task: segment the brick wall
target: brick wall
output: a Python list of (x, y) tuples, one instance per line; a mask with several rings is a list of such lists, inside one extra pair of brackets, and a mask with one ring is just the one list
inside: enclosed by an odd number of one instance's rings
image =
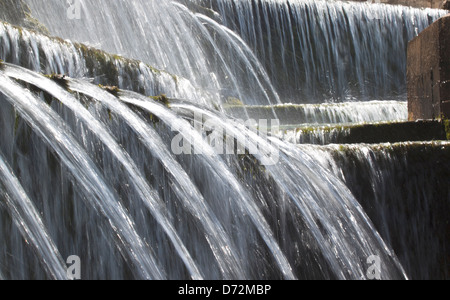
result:
[(408, 88), (408, 98), (409, 120), (413, 121), (420, 119), (450, 118), (450, 58), (447, 53), (450, 53), (450, 15), (440, 19), (427, 28), (417, 37), (410, 42), (408, 46), (408, 68), (407, 72)]

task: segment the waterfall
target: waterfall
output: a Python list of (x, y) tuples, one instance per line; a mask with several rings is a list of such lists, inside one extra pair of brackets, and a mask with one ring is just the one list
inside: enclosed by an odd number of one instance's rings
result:
[(59, 38), (53, 38), (24, 29), (15, 27), (5, 23), (0, 23), (0, 57), (5, 61), (47, 74), (64, 74), (71, 77), (85, 79), (102, 85), (115, 85), (121, 88), (138, 91), (147, 95), (165, 94), (169, 97), (187, 99), (201, 103), (211, 105), (217, 101), (215, 95), (195, 88), (187, 79), (159, 70), (141, 62), (106, 53), (100, 50), (66, 40), (64, 41)]
[(133, 223), (124, 209), (117, 201), (115, 196), (111, 189), (105, 188), (108, 186), (101, 177), (93, 163), (79, 144), (74, 139), (73, 135), (67, 129), (60, 118), (47, 106), (36, 97), (25, 90), (20, 90), (19, 86), (4, 76), (0, 82), (2, 93), (6, 95), (6, 99), (12, 101), (23, 118), (27, 120), (32, 127), (43, 137), (54, 151), (58, 153), (62, 160), (84, 188), (92, 204), (96, 209), (104, 214), (111, 224), (111, 226), (123, 244), (118, 247), (133, 259), (139, 262), (140, 267), (145, 277), (152, 278), (162, 278), (160, 271), (151, 255), (149, 250), (145, 249), (145, 245), (136, 233)]
[[(19, 68), (3, 64), (2, 91), (6, 99), (17, 108), (19, 114), (56, 154), (60, 161), (72, 174), (74, 183), (84, 190), (89, 205), (98, 213), (106, 217), (112, 229), (121, 237), (115, 245), (125, 260), (141, 268), (132, 271), (136, 277), (151, 278), (181, 276), (183, 268), (193, 279), (205, 272), (214, 272), (218, 278), (245, 278), (266, 272), (268, 276), (281, 276), (285, 278), (306, 277), (305, 270), (295, 268), (293, 264), (300, 258), (298, 253), (284, 254), (291, 238), (301, 248), (306, 247), (297, 238), (307, 235), (320, 251), (311, 255), (329, 265), (329, 271), (312, 268), (313, 275), (337, 278), (361, 278), (366, 275), (362, 261), (374, 253), (383, 257), (386, 262), (383, 272), (387, 278), (400, 278), (405, 276), (394, 254), (390, 252), (347, 188), (326, 171), (312, 169), (308, 157), (292, 147), (282, 146), (284, 163), (266, 167), (267, 176), (274, 179), (280, 195), (248, 194), (237, 178), (236, 168), (240, 162), (216, 156), (198, 133), (194, 135), (193, 145), (206, 148), (207, 154), (194, 158), (209, 168), (197, 170), (199, 178), (204, 178), (204, 172), (212, 172), (207, 187), (196, 180), (195, 184), (181, 174), (191, 163), (183, 160), (176, 164), (177, 157), (168, 156), (169, 149), (157, 150), (158, 136), (144, 137), (154, 131), (136, 115), (118, 100), (146, 109), (169, 128), (188, 128), (192, 125), (177, 125), (182, 119), (160, 104), (151, 103), (150, 99), (138, 94), (125, 94), (119, 98), (89, 83), (67, 79), (67, 88), (79, 95), (78, 101), (49, 79)], [(167, 178), (174, 183), (167, 186), (168, 191), (158, 184), (156, 194), (148, 190), (144, 170), (139, 171), (145, 164), (142, 156), (135, 156), (136, 148), (125, 154), (112, 138), (126, 135), (125, 127), (135, 131), (141, 142), (130, 145), (134, 148), (140, 145), (161, 163)], [(189, 104), (172, 103), (172, 109), (184, 115), (187, 110), (200, 112), (235, 135), (242, 143), (246, 136), (241, 133), (243, 128), (233, 127), (212, 111)], [(274, 205), (269, 201), (280, 201), (287, 211), (294, 210), (296, 214), (284, 216), (285, 222), (301, 222), (295, 229), (275, 226), (260, 201), (268, 201), (266, 205)], [(168, 247), (179, 257), (178, 272), (165, 268), (166, 252), (145, 251), (141, 248), (155, 249), (156, 245)], [(140, 230), (152, 219), (160, 230), (157, 234), (166, 241), (161, 245), (149, 237), (142, 239)], [(22, 89), (4, 76), (10, 76), (37, 87), (42, 97), (41, 101), (29, 91)], [(193, 215), (193, 231), (180, 229), (176, 220)], [(228, 222), (249, 226), (242, 238), (231, 230)], [(281, 243), (275, 235), (279, 230), (298, 233)], [(108, 171), (115, 162), (119, 164), (122, 175), (116, 178)], [(265, 254), (262, 261), (253, 261), (256, 256), (248, 255), (252, 248)], [(194, 231), (206, 240), (189, 243)], [(183, 191), (183, 180), (193, 188), (191, 195)], [(106, 112), (107, 117), (90, 118), (89, 113)], [(261, 138), (248, 133), (252, 143), (261, 143)], [(50, 96), (59, 101), (51, 101), (52, 110), (44, 101)], [(116, 129), (114, 123), (115, 118), (125, 123)], [(217, 264), (218, 270), (207, 271), (211, 263)], [(149, 210), (147, 217), (139, 215), (146, 206)], [(265, 185), (264, 180), (252, 182), (252, 186)], [(91, 110), (98, 104), (105, 107), (99, 111)], [(334, 222), (329, 214), (342, 216)], [(265, 265), (264, 260), (274, 260), (275, 264)], [(169, 134), (159, 127), (161, 137)], [(162, 192), (164, 203), (156, 202)], [(220, 254), (218, 246), (229, 250)], [(54, 110), (62, 110), (61, 105), (65, 107), (58, 116)], [(264, 159), (257, 154), (256, 159), (262, 163)], [(85, 97), (92, 99), (75, 104)], [(73, 117), (69, 117), (67, 109), (73, 111)], [(77, 136), (69, 132), (82, 130)], [(195, 197), (195, 186), (201, 189)], [(224, 214), (224, 205), (231, 211)], [(225, 199), (235, 199), (228, 205)], [(129, 183), (126, 189), (122, 180)], [(81, 103), (89, 106), (87, 111)], [(155, 253), (161, 262), (150, 253)], [(263, 153), (273, 153), (270, 149)], [(118, 184), (122, 187), (110, 188)], [(109, 132), (117, 132), (112, 136)]]
[(237, 33), (251, 47), (270, 75), (271, 81), (285, 102), (304, 103), (316, 103), (326, 101), (340, 102), (348, 100), (355, 101), (381, 99), (391, 100), (403, 97), (406, 93), (406, 50), (407, 42), (440, 17), (446, 14), (446, 11), (413, 9), (409, 7), (379, 4), (357, 3), (337, 1), (297, 0), (260, 0), (256, 1), (238, 0), (192, 0), (197, 4), (206, 6), (216, 11), (223, 25)]
[[(242, 42), (230, 38), (228, 33), (223, 33), (226, 39), (224, 45), (220, 45), (215, 41), (216, 37), (205, 28), (204, 21), (194, 13), (177, 4), (170, 1), (121, 1), (109, 2), (107, 6), (101, 1), (82, 1), (82, 11), (88, 13), (87, 17), (80, 20), (67, 20), (67, 4), (60, 1), (48, 2), (49, 10), (43, 9), (41, 3), (32, 1), (28, 2), (37, 16), (44, 22), (52, 23), (52, 33), (56, 35), (99, 47), (107, 51), (140, 60), (153, 66), (187, 78), (194, 86), (213, 94), (219, 94), (223, 97), (232, 96), (242, 99), (248, 99), (249, 103), (260, 101), (266, 104), (276, 102), (277, 94), (270, 87), (270, 82), (262, 76), (264, 72), (256, 59), (249, 60), (248, 54), (253, 52)], [(251, 71), (241, 75), (236, 70), (237, 65), (231, 66), (229, 61), (230, 55), (240, 58), (239, 63), (245, 64)], [(252, 86), (259, 83), (262, 88), (245, 90), (241, 87), (245, 84)], [(64, 34), (60, 30), (61, 24), (67, 24), (72, 29)], [(233, 53), (226, 52), (220, 47), (231, 48)], [(95, 32), (85, 28), (96, 28)], [(219, 25), (223, 32), (226, 28)], [(213, 53), (218, 53), (217, 58)], [(190, 99), (194, 98), (191, 94)]]
[(408, 41), (446, 12), (428, 9), (416, 9), (400, 6), (316, 0), (244, 0), (116, 1), (106, 4), (99, 0), (81, 0), (81, 20), (67, 20), (67, 5), (64, 1), (50, 0), (46, 6), (36, 0), (27, 0), (36, 16), (56, 35), (98, 46), (108, 51), (141, 60), (154, 66), (188, 78), (195, 86), (219, 93), (226, 98), (231, 96), (242, 100), (247, 104), (276, 104), (279, 97), (283, 103), (318, 103), (328, 101), (398, 99), (403, 99), (406, 92), (406, 47)]
[[(382, 262), (376, 272), (381, 279), (436, 278), (441, 271), (434, 260), (447, 244), (432, 235), (446, 228), (434, 223), (430, 216), (436, 207), (445, 212), (448, 206), (431, 204), (433, 198), (445, 199), (450, 192), (433, 193), (448, 174), (427, 170), (428, 178), (417, 170), (425, 165), (415, 163), (422, 150), (434, 156), (433, 167), (444, 168), (449, 144), (442, 142), (390, 145), (305, 145), (305, 133), (311, 134), (308, 143), (332, 144), (348, 125), (406, 120), (405, 78), (407, 42), (441, 15), (443, 11), (336, 1), (288, 0), (138, 0), (130, 1), (80, 0), (77, 14), (69, 15), (70, 2), (25, 0), (34, 15), (57, 38), (0, 22), (0, 245), (0, 279), (66, 279), (68, 270), (65, 260), (75, 255), (81, 259), (82, 279), (371, 279), (370, 264), (374, 256)], [(260, 126), (250, 120), (277, 119), (282, 130)], [(424, 234), (430, 249), (417, 245)], [(420, 225), (422, 211), (431, 225)], [(408, 173), (415, 175), (410, 184), (406, 181)], [(329, 131), (332, 126), (341, 127), (339, 132)], [(397, 203), (405, 197), (409, 204)], [(412, 215), (409, 203), (417, 212)]]

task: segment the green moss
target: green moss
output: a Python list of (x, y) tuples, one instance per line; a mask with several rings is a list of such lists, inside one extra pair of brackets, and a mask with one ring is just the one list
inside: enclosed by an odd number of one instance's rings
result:
[[(74, 43), (75, 47), (85, 59), (85, 63), (89, 73), (89, 76), (103, 78), (102, 83), (110, 86), (119, 85), (119, 78), (118, 65), (121, 65), (125, 74), (129, 73), (133, 73), (134, 70), (139, 68), (142, 63), (141, 61), (125, 58), (116, 54), (111, 54), (99, 49), (94, 48), (78, 43)], [(164, 73), (172, 77), (175, 83), (178, 84), (179, 79), (177, 76), (164, 71), (159, 70), (149, 65), (146, 65), (155, 76), (159, 76)], [(138, 91), (145, 94), (145, 90), (142, 89)], [(143, 88), (138, 86), (137, 86), (134, 88)], [(130, 72), (125, 71), (130, 69)]]
[(104, 75), (105, 80), (104, 82), (111, 86), (118, 85), (118, 79), (119, 75), (115, 62), (120, 61), (124, 61), (127, 60), (118, 55), (109, 54), (101, 50), (89, 47), (83, 44), (76, 43), (75, 46), (81, 54), (85, 59), (86, 66), (91, 76)]
[(113, 95), (117, 97), (119, 95), (120, 89), (116, 86), (104, 86), (100, 84), (99, 87), (105, 90)]
[(448, 119), (444, 119), (443, 122), (445, 130), (447, 140), (450, 140), (450, 120)]
[(173, 74), (170, 74), (175, 83), (176, 86), (178, 86), (178, 76)]
[(14, 130), (14, 134), (15, 136), (17, 132), (19, 127), (20, 121), (20, 117), (18, 113), (17, 112), (16, 110), (15, 112), (15, 119)]
[(66, 75), (60, 74), (52, 74), (50, 75), (43, 75), (46, 77), (50, 79), (62, 87), (67, 90), (69, 90), (69, 85), (67, 80)]
[(29, 28), (33, 30), (35, 30), (39, 33), (45, 34), (46, 35), (50, 35), (50, 32), (46, 26), (41, 23), (28, 12), (26, 12), (25, 15), (25, 25)]
[(155, 74), (160, 75), (161, 75), (161, 71), (149, 65), (146, 66)]
[(345, 152), (347, 150), (347, 146), (346, 148), (345, 146), (341, 144), (340, 146), (339, 144), (339, 151), (341, 152)]
[(156, 116), (150, 113), (149, 116), (151, 122), (155, 125), (159, 123), (160, 121), (160, 119)]
[(110, 109), (107, 109), (108, 116), (110, 121), (112, 121), (113, 117), (112, 112)]
[(170, 102), (168, 97), (164, 94), (160, 94), (162, 95), (154, 96), (150, 96), (150, 98), (166, 106), (167, 107), (171, 106), (170, 105)]
[(302, 134), (303, 142), (315, 142), (315, 138), (319, 135), (328, 136), (330, 140), (326, 143), (350, 144), (361, 143), (373, 144), (382, 143), (391, 143), (411, 141), (426, 141), (450, 139), (450, 122), (448, 120), (444, 131), (442, 123), (435, 121), (423, 121), (421, 122), (385, 122), (365, 124), (336, 125), (328, 126), (307, 126), (295, 128), (296, 134)]

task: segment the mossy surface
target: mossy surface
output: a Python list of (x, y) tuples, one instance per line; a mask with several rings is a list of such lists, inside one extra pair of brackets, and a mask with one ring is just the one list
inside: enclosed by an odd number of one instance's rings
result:
[(43, 75), (46, 77), (50, 79), (62, 87), (67, 90), (69, 90), (69, 85), (67, 80), (66, 75), (60, 74), (52, 74), (50, 75)]
[(128, 78), (130, 86), (126, 88), (142, 94), (146, 94), (145, 88), (139, 85), (139, 80), (135, 79), (139, 74), (135, 73), (144, 65), (151, 73), (154, 77), (166, 76), (173, 79), (175, 86), (178, 84), (179, 78), (175, 75), (146, 64), (144, 64), (140, 61), (123, 57), (119, 55), (108, 53), (102, 50), (91, 47), (78, 43), (74, 43), (74, 46), (80, 54), (85, 60), (85, 64), (88, 72), (87, 76), (97, 78), (99, 83), (106, 86), (120, 86), (121, 79)]
[[(137, 60), (126, 58), (116, 54), (111, 54), (99, 49), (85, 45), (86, 44), (76, 43), (56, 37), (50, 36), (46, 33), (37, 32), (21, 26), (21, 24), (1, 21), (5, 26), (17, 30), (19, 37), (18, 53), (5, 52), (2, 58), (6, 62), (13, 63), (29, 69), (35, 69), (36, 67), (30, 58), (30, 52), (26, 49), (31, 49), (30, 40), (26, 38), (28, 32), (37, 35), (44, 35), (46, 44), (54, 43), (56, 48), (60, 45), (63, 48), (67, 48), (70, 52), (75, 51), (74, 55), (81, 57), (79, 68), (82, 70), (82, 74), (78, 73), (74, 74), (68, 73), (72, 70), (66, 69), (57, 72), (65, 72), (72, 76), (79, 76), (93, 78), (96, 84), (101, 84), (105, 86), (119, 86), (125, 89), (134, 91), (144, 95), (148, 95), (155, 92), (151, 86), (147, 86), (142, 80), (142, 75), (149, 77), (148, 80), (153, 80), (158, 81), (158, 78), (162, 77), (166, 80), (173, 80), (174, 89), (176, 89), (181, 78), (168, 72), (156, 68)], [(48, 74), (53, 67), (48, 67), (51, 57), (47, 57), (47, 53), (38, 42), (36, 52), (31, 54), (37, 55), (41, 66), (40, 71)], [(140, 70), (145, 70), (143, 74)]]
[(90, 76), (96, 77), (101, 75), (103, 77), (102, 84), (110, 86), (119, 86), (119, 75), (117, 67), (115, 63), (118, 60), (123, 59), (118, 56), (113, 55), (97, 49), (89, 47), (83, 44), (76, 43), (75, 46), (81, 54), (85, 59), (85, 63)]
[(171, 106), (170, 105), (170, 101), (168, 97), (164, 94), (160, 94), (162, 95), (154, 96), (150, 96), (150, 98), (157, 102), (161, 103), (162, 104), (167, 107)]
[(443, 119), (443, 122), (445, 130), (447, 140), (450, 140), (450, 121), (449, 119), (445, 119), (444, 121)]
[(111, 94), (117, 97), (119, 95), (120, 89), (116, 86), (104, 86), (100, 84), (99, 87), (105, 90)]
[(27, 4), (22, 0), (0, 0), (0, 20), (22, 27), (44, 34), (49, 34), (48, 30), (45, 26), (32, 16), (31, 10)]
[(244, 105), (244, 104), (240, 99), (233, 97), (228, 97), (226, 102), (225, 102), (224, 106), (230, 107), (230, 108), (235, 106), (238, 107), (243, 107)]
[(442, 123), (438, 121), (421, 121), (419, 122), (401, 122), (366, 124), (326, 126), (316, 126), (300, 127), (295, 129), (297, 134), (301, 134), (303, 143), (317, 143), (318, 136), (322, 136), (326, 143), (347, 144), (353, 144), (364, 143), (368, 144), (389, 143), (393, 143), (413, 141), (424, 141), (445, 140), (449, 139), (450, 126), (448, 124), (444, 127)]

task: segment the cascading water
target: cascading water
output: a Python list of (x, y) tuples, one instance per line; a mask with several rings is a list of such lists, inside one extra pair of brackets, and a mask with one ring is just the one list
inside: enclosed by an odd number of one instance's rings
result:
[[(297, 270), (292, 265), (299, 258), (295, 252), (286, 258), (273, 230), (292, 231), (294, 229), (271, 227), (261, 211), (259, 201), (267, 201), (264, 194), (255, 196), (255, 199), (242, 188), (231, 171), (240, 162), (231, 160), (229, 166), (219, 163), (223, 159), (215, 156), (213, 150), (197, 159), (213, 160), (206, 164), (214, 167), (218, 178), (201, 188), (206, 195), (213, 195), (216, 200), (205, 198), (203, 202), (193, 196), (189, 201), (189, 194), (179, 193), (182, 184), (176, 182), (179, 175), (174, 167), (170, 167), (171, 156), (163, 156), (151, 145), (158, 142), (157, 135), (142, 145), (149, 150), (155, 158), (160, 158), (169, 177), (174, 176), (174, 187), (167, 187), (172, 190), (171, 200), (167, 199), (164, 205), (168, 211), (159, 217), (158, 213), (166, 210), (160, 205), (149, 205), (149, 212), (159, 226), (162, 227), (160, 234), (166, 236), (166, 242), (175, 248), (175, 252), (193, 279), (207, 270), (206, 267), (211, 265), (202, 263), (208, 259), (208, 252), (211, 251), (212, 257), (219, 270), (218, 278), (248, 278), (238, 274), (260, 274), (269, 271), (266, 276), (278, 276), (277, 273), (286, 279), (306, 276), (305, 270)], [(383, 257), (386, 262), (384, 273), (386, 278), (400, 278), (405, 276), (394, 255), (385, 249), (386, 247), (347, 189), (339, 181), (334, 181), (331, 176), (323, 176), (324, 169), (311, 172), (311, 168), (302, 164), (307, 163), (307, 157), (293, 148), (280, 149), (287, 155), (285, 164), (267, 167), (267, 176), (276, 178), (275, 186), (279, 186), (281, 200), (288, 211), (291, 205), (297, 212), (294, 216), (284, 216), (286, 222), (300, 221), (290, 219), (296, 217), (304, 220), (306, 224), (297, 226), (294, 232), (299, 232), (290, 238), (301, 248), (306, 246), (297, 240), (305, 229), (320, 251), (320, 255), (330, 270), (321, 275), (326, 277), (360, 278), (366, 275), (362, 261), (374, 252)], [(17, 85), (2, 76), (2, 92), (10, 102), (16, 106), (21, 117), (46, 140), (49, 146), (61, 158), (61, 163), (71, 170), (75, 181), (80, 181), (80, 186), (86, 186), (88, 200), (97, 198), (91, 205), (104, 215), (111, 223), (112, 228), (122, 228), (118, 233), (123, 236), (120, 239), (124, 244), (116, 245), (126, 258), (129, 253), (129, 259), (148, 261), (148, 270), (140, 264), (142, 275), (157, 278), (160, 276), (174, 276), (152, 258), (141, 257), (145, 253), (139, 250), (141, 247), (163, 247), (156, 240), (144, 239), (148, 242), (142, 242), (134, 228), (145, 228), (145, 222), (128, 228), (126, 224), (133, 224), (131, 220), (125, 223), (120, 220), (123, 217), (128, 219), (126, 211), (114, 212), (124, 205), (108, 204), (103, 200), (116, 198), (108, 186), (115, 181), (107, 170), (112, 162), (105, 159), (93, 158), (103, 165), (103, 172), (94, 166), (86, 167), (82, 174), (82, 169), (73, 164), (75, 161), (71, 158), (88, 154), (93, 141), (80, 122), (84, 123), (95, 136), (98, 136), (105, 146), (102, 151), (107, 156), (116, 156), (121, 169), (137, 168), (136, 166), (145, 165), (144, 161), (135, 164), (135, 167), (126, 165), (126, 154), (119, 153), (121, 149), (109, 144), (114, 144), (106, 131), (95, 128), (103, 125), (88, 116), (89, 113), (80, 104), (77, 105), (68, 100), (70, 96), (65, 96), (50, 80), (4, 64), (2, 72), (47, 92), (53, 96), (59, 96), (60, 103), (69, 109), (75, 111), (76, 124), (67, 123), (65, 131), (56, 125), (62, 122), (43, 101), (39, 105), (30, 92), (18, 92)], [(129, 124), (128, 127), (139, 132), (142, 125), (144, 130), (142, 134), (153, 129), (141, 121), (138, 116), (133, 117), (133, 113), (127, 113), (127, 106), (121, 107), (116, 97), (88, 83), (67, 81), (68, 88), (99, 101), (109, 108), (110, 119), (118, 118)], [(119, 98), (128, 103), (144, 108), (167, 125), (168, 128), (188, 128), (189, 125), (176, 125), (181, 120), (161, 105), (149, 103), (149, 99), (141, 95), (125, 96)], [(194, 232), (198, 231), (208, 242), (209, 246), (199, 241), (192, 244), (187, 241), (192, 238), (193, 231), (180, 230), (172, 216), (165, 221), (164, 215), (173, 216), (177, 212), (177, 219), (183, 211), (189, 212), (194, 216)], [(127, 181), (136, 186), (139, 192), (135, 193), (129, 187), (120, 193), (130, 206), (143, 207), (135, 202), (141, 197), (144, 202), (158, 196), (149, 195), (141, 196), (139, 189), (144, 189), (139, 182), (145, 175), (138, 175), (139, 171), (127, 171), (134, 175)], [(239, 134), (243, 128), (235, 128), (226, 123), (226, 119), (216, 116), (210, 111), (187, 104), (174, 104), (174, 108), (193, 109), (211, 118), (236, 136), (242, 144), (246, 136)], [(60, 139), (52, 140), (47, 130), (55, 134), (69, 131), (68, 125), (82, 128), (80, 137), (87, 149), (82, 150), (75, 140), (75, 135), (64, 134)], [(244, 224), (250, 221), (254, 224), (243, 235), (241, 226), (237, 238), (227, 222)], [(265, 253), (263, 262), (252, 261), (250, 245)], [(208, 231), (207, 219), (216, 220), (208, 226), (221, 226), (223, 221), (232, 218), (223, 224), (223, 229)], [(202, 141), (201, 134), (194, 140), (194, 146), (208, 149), (209, 146)], [(227, 187), (232, 190), (221, 194), (218, 182), (230, 181)], [(177, 199), (182, 212), (172, 211), (170, 203)], [(264, 260), (274, 260), (273, 270), (265, 270)], [(249, 135), (252, 143), (261, 143), (260, 137)], [(111, 180), (111, 183), (95, 186), (97, 180)], [(223, 215), (223, 205), (236, 212)], [(236, 256), (236, 261), (247, 261), (247, 271), (245, 265), (234, 263), (232, 256)], [(215, 253), (217, 246), (227, 248), (225, 253)], [(341, 215), (337, 223), (330, 218), (330, 214)], [(21, 99), (34, 103), (34, 106), (25, 107)], [(236, 238), (220, 246), (220, 241), (227, 241), (227, 235)], [(314, 276), (320, 276), (320, 269), (313, 268)], [(229, 197), (237, 201), (227, 204), (223, 202)], [(290, 151), (305, 158), (305, 161), (294, 157)], [(294, 178), (309, 178), (309, 180), (294, 182)], [(87, 176), (93, 181), (88, 185), (84, 177)], [(80, 161), (91, 164), (87, 156)], [(265, 183), (262, 180), (258, 183), (253, 181), (252, 186)], [(170, 231), (171, 225), (178, 230)], [(191, 253), (201, 253), (202, 257)], [(245, 243), (242, 238), (245, 237), (248, 240)], [(97, 197), (97, 193), (105, 194)], [(336, 202), (328, 202), (335, 198)], [(136, 247), (130, 254), (128, 251)], [(124, 132), (115, 135), (122, 136)], [(72, 147), (74, 152), (68, 152)], [(90, 155), (100, 155), (94, 152)], [(67, 111), (62, 116), (66, 117)]]
[[(6, 200), (6, 205), (10, 210), (17, 225), (20, 229), (25, 239), (29, 241), (33, 246), (40, 260), (44, 263), (50, 278), (63, 280), (67, 278), (67, 273), (66, 268), (57, 248), (51, 240), (41, 219), (32, 202), (27, 196), (20, 183), (2, 157), (0, 157), (0, 172), (2, 185), (0, 191), (2, 198)], [(0, 279), (4, 280), (4, 276), (0, 276)]]
[(448, 253), (446, 240), (450, 231), (447, 223), (438, 221), (441, 214), (448, 214), (450, 201), (450, 195), (445, 183), (449, 175), (449, 150), (450, 144), (446, 142), (434, 141), (436, 142), (412, 142), (392, 144), (370, 145), (332, 145), (324, 147), (309, 146), (315, 160), (341, 178), (357, 197), (387, 242), (398, 249), (405, 268), (412, 278), (421, 279), (430, 279), (449, 278), (448, 262), (439, 253)]
[(111, 85), (116, 85), (124, 89), (135, 90), (147, 95), (167, 94), (168, 97), (194, 99), (200, 103), (210, 105), (217, 102), (215, 95), (198, 90), (186, 79), (153, 68), (141, 62), (122, 58), (116, 55), (111, 55), (98, 50), (89, 48), (84, 45), (45, 36), (6, 24), (0, 22), (0, 53), (3, 60), (15, 64), (20, 65), (29, 69), (46, 74), (64, 74), (71, 77), (85, 78), (98, 84)]
[[(79, 0), (82, 18), (68, 18), (66, 2), (57, 0), (43, 1), (26, 0), (33, 12), (53, 33), (69, 40), (64, 41), (0, 23), (0, 58), (8, 63), (0, 62), (0, 203), (0, 240), (6, 246), (0, 250), (0, 279), (21, 278), (64, 278), (64, 258), (75, 255), (81, 256), (83, 279), (113, 279), (134, 278), (157, 279), (367, 279), (368, 258), (375, 255), (383, 261), (379, 274), (384, 279), (404, 279), (415, 273), (409, 264), (413, 258), (401, 256), (399, 260), (391, 247), (394, 242), (386, 231), (377, 232), (365, 209), (354, 197), (357, 192), (338, 169), (339, 158), (324, 159), (317, 156), (318, 148), (306, 146), (298, 147), (231, 121), (226, 115), (260, 118), (284, 117), (280, 110), (294, 106), (303, 117), (295, 123), (319, 124), (387, 121), (407, 119), (404, 98), (405, 43), (443, 13), (439, 11), (383, 6), (370, 6), (332, 1), (207, 0), (165, 1), (117, 1)], [(245, 146), (242, 152), (224, 155), (216, 151), (230, 139), (211, 135), (217, 129), (232, 136), (232, 141)], [(128, 59), (72, 42), (77, 41), (133, 58)], [(253, 107), (230, 105), (236, 98)], [(184, 142), (180, 151), (174, 151), (174, 141)], [(66, 75), (45, 77), (37, 73)], [(325, 101), (338, 101), (343, 103), (316, 104)], [(365, 102), (342, 102), (359, 99)], [(148, 64), (168, 71), (159, 71)]]
[(206, 0), (193, 1), (203, 3), (218, 12), (224, 25), (237, 32), (253, 49), (268, 71), (272, 82), (284, 99), (297, 103), (316, 103), (330, 99), (334, 101), (355, 100), (394, 99), (406, 93), (406, 50), (407, 42), (429, 25), (432, 21), (447, 13), (434, 10), (422, 10), (401, 6), (361, 3), (357, 4), (338, 1), (317, 1), (311, 0), (295, 1), (263, 0), (259, 1), (225, 0), (210, 1)]
[[(178, 3), (170, 1), (114, 1), (105, 5), (104, 1), (81, 1), (82, 14), (87, 13), (86, 18), (70, 21), (70, 32), (61, 30), (61, 24), (67, 24), (67, 4), (60, 1), (48, 1), (49, 10), (45, 9), (39, 1), (28, 2), (42, 21), (49, 24), (54, 34), (96, 46), (110, 52), (141, 60), (156, 67), (187, 78), (193, 85), (213, 94), (219, 93), (223, 97), (231, 96), (246, 99), (248, 103), (263, 103), (268, 104), (279, 101), (278, 97), (259, 62), (243, 41), (237, 36), (232, 37), (227, 28), (217, 24), (218, 30), (214, 33), (210, 33), (205, 25), (205, 21), (193, 12)], [(85, 29), (96, 28), (95, 32)]]
[(55, 35), (100, 46), (105, 50), (137, 59), (187, 78), (195, 85), (204, 89), (219, 92), (226, 97), (236, 97), (248, 104), (277, 103), (278, 93), (282, 102), (305, 103), (318, 103), (326, 101), (398, 99), (406, 94), (406, 46), (408, 41), (446, 12), (437, 10), (425, 10), (389, 5), (369, 5), (365, 3), (346, 3), (341, 1), (303, 0), (241, 0), (115, 1), (106, 5), (100, 0), (81, 0), (81, 20), (67, 20), (67, 4), (62, 1), (50, 0), (46, 6), (37, 0), (28, 0), (34, 13)]

